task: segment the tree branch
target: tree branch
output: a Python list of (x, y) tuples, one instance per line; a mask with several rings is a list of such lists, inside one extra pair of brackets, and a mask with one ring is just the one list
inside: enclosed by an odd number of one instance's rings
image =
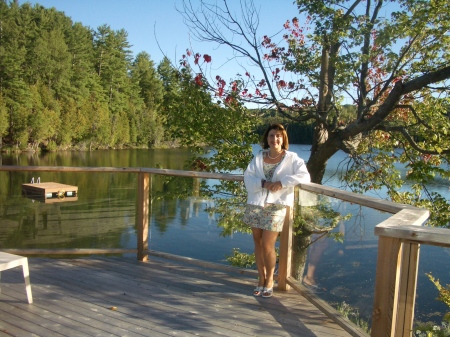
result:
[(402, 134), (411, 146), (417, 151), (424, 154), (439, 155), (446, 154), (450, 154), (450, 149), (443, 150), (439, 152), (437, 151), (431, 151), (423, 148), (419, 146), (409, 134), (405, 128), (401, 126), (395, 126), (391, 127), (383, 125), (380, 125), (374, 129), (387, 132), (396, 132)]
[(439, 82), (450, 78), (450, 66), (427, 73), (405, 83), (401, 81), (396, 82), (394, 86), (384, 101), (370, 118), (369, 117), (363, 120), (359, 120), (348, 127), (346, 131), (346, 136), (352, 137), (359, 133), (369, 131), (376, 128), (380, 125), (397, 105), (403, 96), (412, 92), (423, 89), (430, 84)]

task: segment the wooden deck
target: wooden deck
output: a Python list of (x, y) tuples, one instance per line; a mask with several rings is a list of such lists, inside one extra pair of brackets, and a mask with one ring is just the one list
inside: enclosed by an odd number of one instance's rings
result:
[(275, 291), (275, 297), (268, 299), (256, 298), (251, 294), (256, 281), (252, 277), (190, 265), (180, 262), (153, 257), (147, 262), (139, 262), (133, 257), (126, 258), (110, 257), (66, 259), (28, 258), (34, 303), (28, 305), (21, 268), (17, 268), (2, 272), (0, 302), (0, 336), (195, 336), (327, 336), (353, 336), (335, 323), (303, 297), (293, 290), (286, 292)]

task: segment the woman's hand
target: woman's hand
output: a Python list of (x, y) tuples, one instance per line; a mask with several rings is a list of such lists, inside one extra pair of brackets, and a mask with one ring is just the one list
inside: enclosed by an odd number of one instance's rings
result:
[(264, 189), (265, 188), (272, 192), (276, 192), (282, 189), (283, 186), (282, 185), (280, 181), (274, 182), (268, 182), (266, 181), (264, 185)]

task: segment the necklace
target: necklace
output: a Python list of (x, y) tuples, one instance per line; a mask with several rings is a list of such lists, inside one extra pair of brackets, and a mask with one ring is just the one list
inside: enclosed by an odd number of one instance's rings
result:
[(273, 157), (270, 156), (270, 151), (268, 151), (267, 154), (268, 157), (273, 160), (273, 159), (277, 159), (283, 152), (282, 150), (277, 156)]

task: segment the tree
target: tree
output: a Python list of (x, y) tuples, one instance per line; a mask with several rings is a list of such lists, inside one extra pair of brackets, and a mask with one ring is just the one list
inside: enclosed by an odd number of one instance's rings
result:
[[(126, 30), (113, 31), (107, 24), (95, 31), (78, 23), (73, 23), (69, 17), (53, 8), (48, 9), (38, 4), (31, 6), (28, 2), (20, 6), (17, 1), (0, 0), (0, 94), (2, 98), (2, 116), (1, 127), (2, 141), (25, 148), (29, 146), (45, 148), (48, 143), (52, 149), (76, 146), (84, 147), (89, 141), (89, 148), (108, 146), (155, 144), (162, 138), (163, 132), (157, 111), (161, 93), (161, 87), (152, 62), (143, 63), (135, 73), (133, 68), (140, 60), (133, 65)], [(149, 75), (155, 77), (154, 87), (149, 86)], [(141, 72), (146, 65), (146, 73)]]
[(145, 52), (141, 52), (136, 57), (132, 65), (131, 72), (131, 79), (135, 85), (139, 88), (139, 95), (144, 104), (141, 110), (135, 116), (137, 132), (137, 142), (141, 144), (152, 144), (159, 143), (163, 137), (162, 122), (159, 116), (159, 110), (163, 99), (164, 89), (163, 84), (158, 74), (154, 63), (151, 59), (149, 54)]
[(43, 141), (50, 139), (55, 139), (57, 135), (57, 131), (60, 127), (60, 123), (59, 112), (60, 108), (58, 103), (54, 100), (50, 90), (48, 89), (47, 85), (43, 85), (38, 82), (38, 85), (30, 86), (31, 99), (32, 105), (30, 110), (31, 112), (28, 119), (28, 128), (29, 140), (32, 145), (33, 150), (37, 150), (38, 145)]
[[(225, 0), (222, 6), (202, 0), (198, 8), (194, 8), (190, 0), (184, 0), (181, 13), (197, 40), (228, 46), (238, 58), (244, 57), (249, 64), (244, 75), (238, 75), (226, 88), (221, 81), (209, 81), (209, 88), (220, 96), (238, 90), (242, 101), (277, 107), (279, 114), (294, 121), (314, 123), (314, 134), (311, 152), (307, 165), (313, 182), (321, 183), (328, 160), (339, 150), (349, 154), (349, 169), (345, 178), (355, 190), (364, 191), (386, 187), (390, 198), (394, 201), (428, 207), (432, 214), (429, 224), (448, 226), (449, 211), (448, 202), (440, 196), (427, 193), (426, 185), (438, 177), (445, 180), (450, 179), (449, 162), (450, 146), (449, 93), (450, 65), (449, 44), (450, 18), (446, 14), (450, 9), (450, 4), (444, 0), (423, 1), (419, 0), (386, 1), (334, 0), (325, 1), (296, 0), (300, 16), (284, 22), (285, 33), (281, 38), (258, 35), (259, 13), (252, 0), (241, 0), (242, 18), (236, 17)], [(400, 177), (394, 165), (398, 162), (405, 164), (409, 169), (407, 177)], [(413, 182), (413, 191), (398, 192), (405, 178)], [(343, 104), (345, 98), (355, 106), (353, 112), (346, 109), (343, 119)], [(194, 64), (202, 56), (197, 52), (194, 57)], [(205, 67), (200, 67), (198, 71), (205, 73)]]
[(89, 98), (92, 92), (95, 92), (99, 98), (103, 96), (102, 90), (100, 86), (100, 79), (93, 70), (95, 65), (94, 58), (93, 33), (89, 28), (85, 27), (80, 23), (75, 23), (67, 33), (67, 44), (68, 52), (70, 55), (70, 64), (71, 72), (70, 85), (67, 89), (65, 97), (73, 99), (77, 101), (82, 101)]
[(28, 87), (23, 69), (26, 63), (26, 55), (25, 38), (27, 31), (24, 21), (29, 18), (30, 12), (30, 5), (21, 8), (16, 4), (12, 2), (10, 10), (6, 10), (6, 3), (2, 1), (0, 4), (1, 9), (0, 14), (1, 25), (0, 44), (0, 94), (3, 98), (3, 109), (6, 110), (7, 116), (8, 130), (2, 135), (7, 137), (12, 142), (26, 146), (27, 142), (26, 121), (28, 114), (25, 107), (29, 106), (30, 98)]
[(111, 145), (130, 143), (130, 125), (129, 120), (125, 121), (128, 117), (127, 115), (130, 97), (136, 98), (136, 92), (133, 91), (133, 87), (128, 74), (131, 62), (131, 55), (130, 46), (127, 40), (127, 33), (123, 30), (114, 31), (107, 25), (102, 25), (94, 35), (95, 38), (94, 42), (96, 53), (96, 65), (97, 73), (101, 80), (102, 85), (108, 96), (108, 103), (110, 112), (111, 124)]
[[(158, 69), (165, 88), (164, 101), (162, 106), (166, 125), (171, 137), (177, 138), (181, 145), (190, 147), (198, 154), (209, 153), (210, 156), (196, 158), (191, 168), (202, 170), (228, 172), (245, 168), (248, 163), (248, 157), (252, 150), (252, 146), (258, 139), (252, 131), (258, 121), (242, 105), (239, 101), (235, 99), (236, 94), (230, 95), (224, 99), (217, 99), (211, 95), (201, 74), (195, 74), (189, 66), (182, 61), (180, 69), (176, 69), (166, 57), (160, 64)], [(209, 58), (206, 54), (204, 62), (209, 62)], [(209, 146), (206, 150), (205, 143)]]
[(156, 69), (154, 63), (151, 59), (149, 54), (145, 52), (141, 52), (136, 57), (132, 65), (131, 76), (137, 83), (140, 89), (140, 94), (144, 101), (144, 102), (149, 109), (157, 109), (161, 103), (163, 98), (163, 86)]
[(165, 139), (173, 139), (172, 134), (170, 123), (168, 122), (168, 118), (170, 118), (170, 115), (173, 110), (178, 109), (178, 104), (181, 93), (179, 75), (178, 71), (171, 63), (169, 59), (166, 57), (158, 64), (157, 70), (163, 85), (163, 99), (162, 103), (160, 107), (160, 114), (163, 120), (165, 127)]
[(5, 106), (3, 98), (0, 94), (0, 150), (1, 150), (3, 142), (3, 136), (7, 133), (8, 125), (8, 118), (6, 104)]
[[(260, 119), (242, 105), (235, 92), (220, 98), (210, 94), (207, 84), (201, 73), (194, 73), (192, 68), (186, 62), (185, 54), (178, 69), (166, 58), (158, 65), (158, 71), (162, 79), (165, 89), (164, 100), (161, 111), (164, 115), (166, 126), (169, 136), (177, 140), (180, 145), (189, 147), (193, 154), (186, 165), (186, 169), (199, 171), (220, 172), (233, 172), (237, 170), (243, 170), (247, 165), (252, 153), (252, 145), (258, 142), (258, 136), (254, 131)], [(177, 185), (175, 198), (184, 199), (200, 192), (205, 196), (214, 198), (214, 212), (219, 215), (217, 225), (223, 229), (222, 235), (228, 235), (236, 230), (248, 232), (249, 228), (240, 221), (244, 202), (244, 188), (242, 184), (234, 181), (219, 181), (217, 185), (202, 181), (187, 182), (185, 178), (167, 178), (167, 185)], [(206, 63), (210, 62), (209, 55), (204, 55), (202, 59)], [(191, 53), (188, 49), (187, 54)]]

